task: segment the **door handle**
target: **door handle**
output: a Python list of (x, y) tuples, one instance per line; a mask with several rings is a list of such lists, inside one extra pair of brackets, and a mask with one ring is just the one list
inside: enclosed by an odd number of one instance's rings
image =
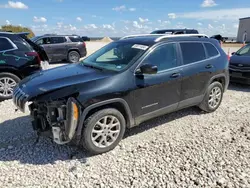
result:
[(209, 64), (204, 68), (208, 69), (213, 68), (213, 65)]
[(174, 73), (169, 77), (173, 78), (176, 78), (180, 76), (182, 74), (178, 73)]

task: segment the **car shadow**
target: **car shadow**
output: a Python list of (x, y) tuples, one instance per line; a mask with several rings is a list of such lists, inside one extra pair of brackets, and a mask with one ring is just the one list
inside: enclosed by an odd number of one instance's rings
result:
[[(18, 118), (6, 121), (0, 124), (0, 162), (18, 161), (23, 164), (43, 165), (50, 164), (54, 164), (58, 161), (69, 161), (75, 159), (82, 163), (86, 163), (88, 158), (94, 156), (85, 151), (82, 147), (77, 147), (71, 144), (63, 145), (59, 145), (55, 143), (49, 138), (40, 136), (38, 141), (37, 138), (38, 138), (34, 131), (32, 130), (31, 119), (28, 115), (23, 117), (18, 117)], [(158, 126), (189, 115), (198, 115), (202, 113), (198, 108), (194, 107), (171, 113), (148, 121), (136, 127), (127, 130), (123, 139), (125, 139), (133, 135), (139, 134), (143, 132), (154, 128)]]
[(185, 109), (184, 109), (157, 117), (142, 123), (138, 126), (134, 127), (130, 129), (127, 129), (125, 134), (124, 139), (131, 136), (136, 135), (149, 130), (157, 127), (164, 124), (169, 123), (174, 120), (182, 118), (186, 116), (193, 115), (198, 115), (206, 113), (197, 107), (190, 107)]
[(27, 164), (40, 165), (53, 164), (58, 161), (67, 161), (73, 159), (75, 159), (85, 164), (89, 156), (88, 153), (81, 148), (76, 147), (71, 145), (59, 145), (55, 143), (49, 138), (40, 136), (38, 141), (37, 139), (38, 137), (32, 129), (31, 120), (30, 116), (21, 117), (0, 123), (0, 162), (19, 161), (20, 163)]
[(242, 84), (234, 83), (230, 83), (228, 89), (228, 90), (232, 90), (246, 92), (250, 92), (250, 85)]

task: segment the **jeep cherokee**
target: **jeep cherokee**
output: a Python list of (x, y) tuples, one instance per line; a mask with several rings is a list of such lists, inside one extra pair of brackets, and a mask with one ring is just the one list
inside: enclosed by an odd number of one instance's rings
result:
[(206, 112), (214, 112), (221, 103), (224, 91), (227, 89), (229, 80), (227, 56), (215, 39), (182, 36), (176, 37), (158, 35), (126, 37), (118, 41), (110, 43), (94, 53), (78, 64), (67, 65), (41, 72), (24, 79), (15, 90), (13, 100), (20, 110), (24, 111), (28, 105), (33, 119), (33, 129), (40, 133), (45, 132), (50, 133), (55, 143), (64, 144), (73, 141), (78, 145), (82, 145), (90, 152), (97, 154), (112, 150), (119, 143), (123, 136), (126, 128), (130, 128), (152, 118), (191, 106), (198, 106)]

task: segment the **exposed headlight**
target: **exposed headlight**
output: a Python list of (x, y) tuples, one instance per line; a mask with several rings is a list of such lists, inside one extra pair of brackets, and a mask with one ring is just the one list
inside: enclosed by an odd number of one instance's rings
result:
[(71, 140), (73, 137), (75, 133), (79, 118), (80, 114), (79, 105), (78, 107), (76, 100), (72, 97), (68, 99), (66, 106), (67, 106), (66, 115), (66, 119), (65, 132), (69, 139)]

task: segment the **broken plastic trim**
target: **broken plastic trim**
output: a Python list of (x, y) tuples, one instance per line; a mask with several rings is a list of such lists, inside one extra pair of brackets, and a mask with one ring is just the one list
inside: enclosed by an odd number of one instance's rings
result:
[(54, 140), (57, 144), (65, 144), (71, 141), (73, 138), (75, 134), (77, 126), (79, 121), (80, 113), (79, 107), (76, 100), (74, 98), (70, 97), (67, 101), (66, 106), (66, 119), (63, 124), (62, 124), (59, 126), (52, 127), (52, 131)]

